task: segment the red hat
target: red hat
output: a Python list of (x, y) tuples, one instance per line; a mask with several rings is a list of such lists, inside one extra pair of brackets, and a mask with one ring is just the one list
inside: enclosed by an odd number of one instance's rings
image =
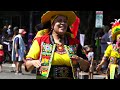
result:
[(22, 34), (26, 34), (27, 32), (23, 29), (19, 29), (19, 33)]

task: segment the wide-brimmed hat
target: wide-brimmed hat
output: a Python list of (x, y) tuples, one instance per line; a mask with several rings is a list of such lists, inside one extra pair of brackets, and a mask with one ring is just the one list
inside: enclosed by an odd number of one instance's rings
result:
[(41, 19), (41, 23), (44, 24), (50, 20), (51, 20), (52, 17), (56, 15), (62, 15), (67, 17), (68, 19), (68, 25), (71, 26), (72, 24), (72, 22), (73, 24), (76, 19), (76, 14), (72, 11), (47, 11), (46, 13), (42, 15)]
[(3, 49), (3, 45), (0, 44), (0, 49)]
[(112, 27), (111, 31), (112, 29), (111, 35), (112, 33), (112, 39), (113, 41), (116, 40), (117, 35), (120, 34), (120, 21), (119, 23), (120, 19), (116, 20), (118, 19), (115, 19), (115, 22), (110, 23), (113, 24)]

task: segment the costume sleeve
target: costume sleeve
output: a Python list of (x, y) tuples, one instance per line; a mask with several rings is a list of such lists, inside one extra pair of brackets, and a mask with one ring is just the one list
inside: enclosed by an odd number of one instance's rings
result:
[(105, 57), (109, 57), (111, 53), (112, 49), (113, 46), (111, 45), (109, 45), (106, 50), (104, 55)]
[(33, 42), (31, 47), (26, 57), (26, 59), (32, 58), (33, 59), (39, 59), (40, 53), (40, 48), (39, 44), (37, 40), (33, 40), (35, 41)]

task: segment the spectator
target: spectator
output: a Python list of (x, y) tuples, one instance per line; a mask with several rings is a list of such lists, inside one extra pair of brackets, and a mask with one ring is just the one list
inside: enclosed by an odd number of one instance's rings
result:
[(108, 45), (113, 43), (112, 36), (112, 31), (111, 28), (108, 32), (109, 36), (109, 40), (111, 40), (107, 42), (108, 44)]
[(26, 49), (25, 44), (22, 37), (26, 34), (26, 31), (23, 29), (19, 29), (19, 34), (17, 35), (13, 38), (12, 51), (12, 59), (14, 63), (15, 61), (16, 65), (16, 70), (15, 74), (20, 74), (21, 76), (22, 72), (22, 65), (24, 58), (25, 52), (26, 54)]
[(107, 41), (108, 42), (110, 42), (108, 31), (109, 31), (109, 26), (104, 26), (103, 31), (104, 29), (104, 33), (102, 37), (101, 38), (101, 43), (100, 41), (101, 49), (101, 57), (103, 57), (105, 51), (108, 45)]
[[(103, 31), (104, 29), (104, 34), (101, 38), (101, 43), (100, 41), (101, 49), (101, 58), (102, 58), (104, 54), (106, 49), (108, 46), (108, 42), (110, 42), (109, 33), (108, 32), (110, 28), (108, 27), (110, 26), (104, 26)], [(107, 61), (103, 66), (102, 68), (103, 70), (102, 69), (103, 73), (105, 73), (108, 65)]]
[(89, 45), (87, 50), (88, 52), (88, 60), (90, 64), (89, 73), (89, 79), (93, 79), (93, 74), (95, 65), (94, 67), (94, 56), (93, 47), (90, 45)]
[(95, 55), (96, 53), (95, 57), (96, 55), (96, 60), (101, 60), (101, 45), (100, 47), (101, 41), (100, 43), (101, 39), (101, 38), (104, 34), (103, 28), (99, 28), (97, 32), (95, 34), (95, 40), (96, 40), (95, 44), (96, 48), (95, 53), (96, 51)]
[[(12, 43), (14, 38), (17, 34), (18, 36), (19, 29), (17, 26), (13, 28), (13, 32), (14, 32), (12, 39)], [(18, 66), (17, 65), (15, 60), (13, 60), (14, 59), (16, 59), (12, 57), (11, 60), (12, 58), (13, 63), (12, 65), (12, 69), (14, 69), (10, 72), (15, 72), (14, 67)], [(12, 47), (12, 46), (11, 45), (11, 47)]]
[(13, 35), (12, 25), (8, 25), (7, 34), (8, 32), (8, 37), (10, 40)]
[(4, 60), (4, 54), (3, 45), (0, 44), (0, 72), (2, 72), (2, 64)]

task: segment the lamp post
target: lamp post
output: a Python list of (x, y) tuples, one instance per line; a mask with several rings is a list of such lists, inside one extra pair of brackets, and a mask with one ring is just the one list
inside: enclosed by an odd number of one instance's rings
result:
[(33, 11), (30, 11), (30, 28), (29, 33), (33, 32), (32, 31), (32, 23), (33, 15)]
[(29, 19), (30, 23), (28, 36), (28, 41), (27, 50), (29, 50), (31, 46), (33, 38), (33, 29), (32, 31), (33, 23), (33, 11), (30, 11), (30, 18)]
[[(96, 17), (95, 26), (96, 28), (101, 28), (102, 30), (103, 26), (103, 11), (96, 11)], [(99, 54), (101, 54), (100, 45), (100, 39), (99, 38), (101, 37), (97, 37), (96, 41), (96, 45), (97, 49), (96, 50), (96, 55), (97, 53), (96, 58), (97, 60), (101, 59), (101, 55)], [(99, 30), (101, 29), (97, 29)]]

